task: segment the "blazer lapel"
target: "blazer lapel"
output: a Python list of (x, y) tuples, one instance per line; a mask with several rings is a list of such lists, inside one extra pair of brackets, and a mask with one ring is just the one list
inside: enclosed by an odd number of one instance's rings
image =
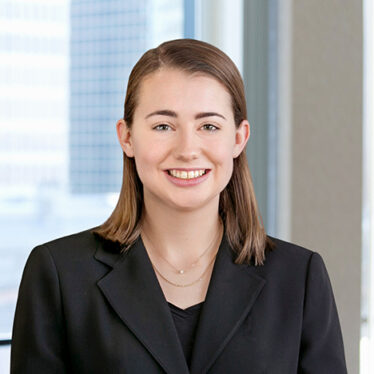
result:
[(198, 374), (207, 372), (246, 317), (253, 306), (257, 297), (266, 282), (263, 278), (254, 273), (253, 266), (247, 265), (238, 265), (234, 263), (234, 253), (230, 247), (224, 234), (217, 256), (205, 301), (202, 308), (192, 354), (191, 371), (192, 374)]
[(113, 255), (106, 252), (100, 245), (95, 257), (99, 260), (113, 266), (113, 270), (100, 280), (97, 284), (117, 314), (166, 372), (171, 374), (178, 373), (185, 374), (189, 373), (185, 358), (167, 302), (157, 279), (142, 241), (140, 237), (128, 251), (115, 262)]

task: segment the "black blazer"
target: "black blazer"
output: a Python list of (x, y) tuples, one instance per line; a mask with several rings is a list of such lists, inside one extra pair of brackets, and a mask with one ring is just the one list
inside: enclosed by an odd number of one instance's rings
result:
[[(149, 374), (156, 373), (185, 374), (189, 372), (168, 305), (140, 237), (125, 255), (118, 255), (118, 244), (100, 239), (89, 230), (56, 240), (34, 248), (27, 261), (20, 286), (14, 322), (11, 355), (11, 373), (134, 373)], [(342, 374), (347, 372), (340, 326), (329, 278), (321, 256), (314, 252), (274, 238), (275, 250), (266, 253), (265, 266), (234, 265), (234, 254), (224, 236), (219, 249), (205, 301), (202, 308), (193, 352), (190, 372), (194, 374), (206, 373), (223, 374), (235, 373), (272, 374), (306, 373), (311, 374)]]

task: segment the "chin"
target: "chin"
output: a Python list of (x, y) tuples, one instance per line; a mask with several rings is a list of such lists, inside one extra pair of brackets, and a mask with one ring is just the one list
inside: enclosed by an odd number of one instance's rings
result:
[(173, 204), (173, 208), (180, 211), (189, 212), (196, 210), (202, 207), (202, 205), (200, 204), (182, 204), (178, 203), (180, 204)]
[(213, 199), (210, 199), (206, 200), (206, 199), (198, 201), (195, 199), (188, 201), (182, 201), (184, 202), (178, 201), (174, 201), (173, 204), (173, 208), (182, 211), (189, 212), (204, 208), (206, 206), (207, 206), (210, 202), (211, 204)]

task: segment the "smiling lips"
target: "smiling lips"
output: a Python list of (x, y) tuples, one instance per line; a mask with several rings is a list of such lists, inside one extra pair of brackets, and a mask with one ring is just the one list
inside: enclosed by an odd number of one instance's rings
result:
[(171, 170), (167, 170), (169, 175), (170, 175), (176, 178), (183, 179), (192, 179), (197, 178), (207, 173), (207, 169), (186, 170), (169, 169)]
[(191, 187), (199, 184), (205, 181), (209, 176), (211, 169), (195, 169), (191, 170), (183, 169), (170, 169), (164, 171), (166, 176), (169, 180), (171, 182), (176, 185), (180, 187)]

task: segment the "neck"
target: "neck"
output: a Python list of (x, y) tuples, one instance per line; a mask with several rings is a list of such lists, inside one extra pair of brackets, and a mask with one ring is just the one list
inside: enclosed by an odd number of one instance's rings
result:
[(221, 233), (221, 225), (218, 210), (219, 199), (198, 210), (188, 211), (177, 210), (164, 206), (160, 207), (156, 202), (144, 200), (144, 206), (142, 231), (151, 242), (156, 244), (154, 246), (160, 255), (169, 260), (175, 263), (182, 262), (188, 262), (197, 258), (213, 241), (217, 242), (218, 233)]

